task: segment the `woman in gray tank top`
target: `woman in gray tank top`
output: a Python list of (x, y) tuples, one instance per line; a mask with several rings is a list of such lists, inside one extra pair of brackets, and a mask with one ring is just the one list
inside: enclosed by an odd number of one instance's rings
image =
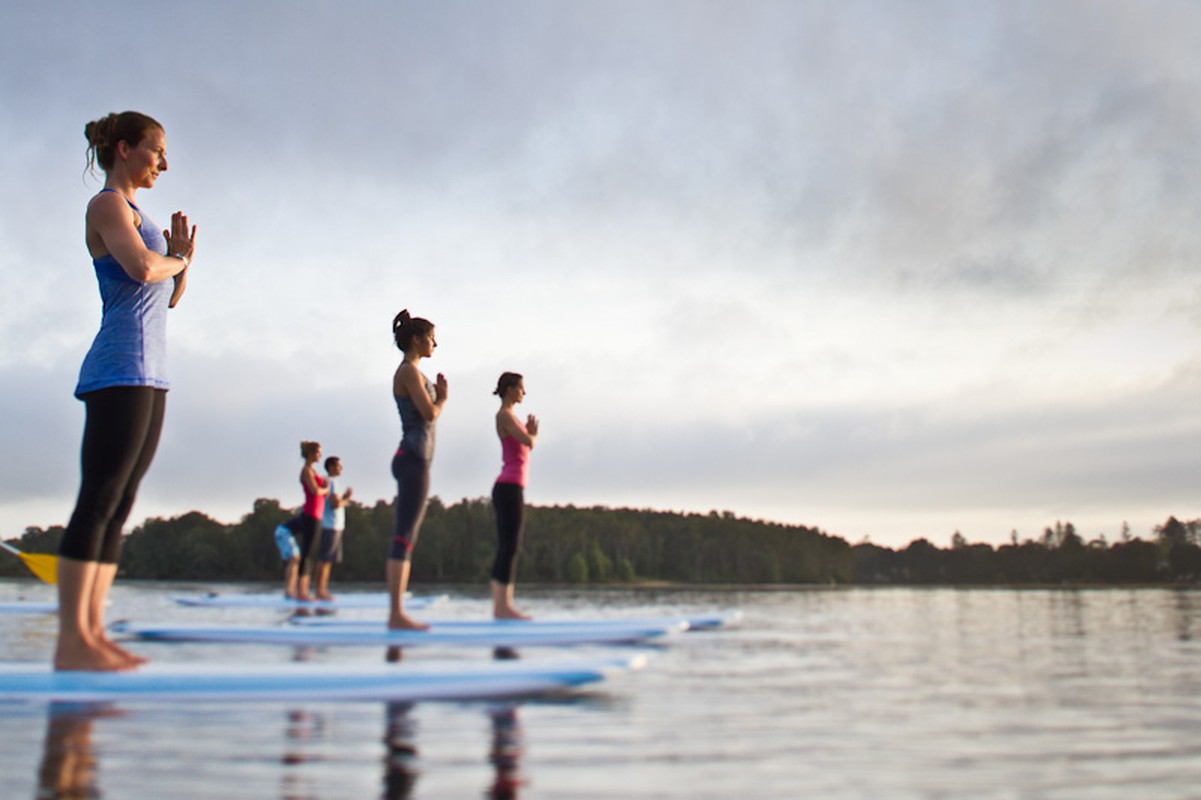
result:
[(394, 375), (393, 392), (402, 424), (402, 439), (392, 461), (392, 472), (397, 481), (396, 522), (387, 565), (387, 579), (391, 603), (388, 627), (394, 629), (427, 629), (427, 625), (414, 620), (405, 613), (404, 600), (409, 578), (412, 552), (424, 515), (429, 492), (429, 470), (434, 448), (435, 424), (448, 397), (447, 379), (440, 372), (433, 384), (420, 372), (419, 365), (421, 360), (432, 356), (436, 345), (433, 323), (421, 318), (413, 318), (404, 309), (393, 320), (393, 332), (397, 347), (405, 354)]

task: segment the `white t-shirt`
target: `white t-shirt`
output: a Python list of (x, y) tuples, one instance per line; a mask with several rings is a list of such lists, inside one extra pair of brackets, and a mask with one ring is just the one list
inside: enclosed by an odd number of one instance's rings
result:
[(342, 505), (335, 508), (334, 498), (336, 493), (334, 480), (330, 477), (329, 482), (329, 494), (326, 499), (325, 507), (322, 522), (322, 529), (343, 530), (345, 526), (345, 506)]

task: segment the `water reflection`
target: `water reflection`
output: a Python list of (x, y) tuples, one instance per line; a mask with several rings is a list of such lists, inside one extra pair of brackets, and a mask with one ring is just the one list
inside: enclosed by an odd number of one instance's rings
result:
[(285, 769), (280, 773), (281, 787), (281, 797), (285, 800), (299, 800), (312, 796), (311, 787), (306, 785), (305, 774), (300, 770), (295, 768), (311, 762), (320, 761), (321, 757), (312, 753), (312, 744), (323, 740), (327, 725), (323, 715), (300, 709), (287, 711), (285, 730), (285, 748), (280, 760)]
[(99, 798), (103, 796), (97, 781), (98, 761), (92, 742), (93, 724), (96, 719), (120, 715), (119, 711), (106, 704), (55, 703), (49, 709), (42, 758), (38, 773), (38, 800), (80, 800), (84, 798)]
[(490, 710), (492, 737), (489, 759), (495, 770), (494, 779), (486, 794), (490, 800), (512, 800), (518, 797), (518, 790), (527, 783), (521, 774), (520, 765), (523, 748), (523, 733), (515, 705)]
[(324, 715), (300, 709), (288, 711), (286, 715), (287, 723), (285, 727), (285, 749), (280, 762), (286, 765), (297, 765), (317, 760), (317, 757), (308, 752), (308, 745), (323, 738), (327, 726)]
[(1196, 595), (1195, 591), (1178, 590), (1173, 593), (1173, 622), (1177, 640), (1185, 643), (1193, 638), (1192, 627), (1197, 617), (1196, 608)]
[[(129, 731), (161, 723), (157, 715), (123, 709), (114, 704), (59, 703), (48, 706), (43, 755), (37, 774), (37, 800), (91, 800), (105, 796), (100, 786), (102, 751), (94, 744), (96, 720), (125, 718), (124, 732), (105, 729), (110, 755), (119, 762), (136, 749), (138, 758), (178, 757), (179, 740), (167, 736), (160, 742), (132, 741)], [(356, 762), (345, 755), (358, 749), (358, 742), (338, 740), (337, 711), (271, 705), (253, 710), (236, 728), (261, 729), (264, 720), (276, 720), (270, 727), (277, 731), (282, 713), (282, 746), (270, 743), (266, 758), (277, 766), (262, 776), (277, 788), (268, 794), (287, 800), (333, 796), (324, 794), (332, 777), (345, 767), (357, 769)], [(483, 756), (475, 761), (484, 796), (493, 800), (516, 798), (529, 781), (523, 773), (524, 731), (518, 710), (529, 700), (472, 704), (476, 713), (483, 712), (489, 724), (487, 735), (471, 724), (476, 745), (468, 748)], [(385, 800), (406, 800), (415, 796), (420, 774), (418, 702), (384, 702), (385, 720), (382, 741), (384, 748), (379, 796)], [(249, 734), (249, 739), (232, 738), (213, 752), (202, 747), (188, 751), (202, 763), (212, 756), (218, 764), (231, 747), (243, 758), (254, 760), (260, 744), (267, 744), (274, 738)], [(197, 718), (198, 724), (214, 726), (209, 730), (229, 730), (229, 716), (222, 712)], [(165, 711), (168, 720), (176, 720), (178, 713), (190, 716), (192, 711), (178, 708)], [(180, 794), (189, 796), (199, 787), (191, 786)], [(547, 703), (556, 704), (563, 701), (548, 698)], [(373, 737), (367, 732), (367, 745)]]
[[(1197, 797), (1201, 703), (1201, 590), (1119, 589), (1099, 590), (827, 590), (736, 595), (746, 614), (743, 626), (710, 638), (680, 637), (641, 673), (565, 699), (525, 700), (507, 718), (498, 702), (386, 706), (384, 702), (228, 703), (205, 706), (133, 703), (124, 718), (105, 719), (93, 709), (40, 705), (1, 709), (0, 797), (91, 798), (170, 797), (174, 800), (279, 798), (283, 772), (302, 784), (307, 798), (580, 796), (611, 778), (635, 795), (694, 797), (797, 797), (799, 785), (813, 797), (1054, 797), (1062, 800)], [(324, 739), (284, 741), (285, 726), (313, 729), (316, 723), (289, 719), (285, 712), (301, 706), (325, 716)], [(730, 603), (732, 595), (691, 593), (678, 602), (707, 607)], [(181, 646), (179, 657), (219, 661), (233, 653)], [(597, 598), (562, 601), (569, 611), (584, 614)], [(248, 660), (279, 661), (289, 655), (250, 649)], [(285, 751), (321, 759), (297, 765), (281, 764)], [(628, 614), (654, 614), (652, 605), (620, 607)], [(19, 632), (15, 621), (0, 618), (0, 632)], [(383, 646), (356, 660), (380, 661)], [(349, 657), (319, 650), (317, 661)], [(797, 751), (817, 752), (821, 758), (797, 759)]]
[[(416, 704), (405, 702), (395, 702), (386, 704), (386, 720), (383, 741), (385, 747), (382, 800), (405, 800), (412, 797), (420, 772), (418, 764), (419, 752), (416, 742), (417, 722), (411, 713)], [(490, 800), (513, 800), (518, 797), (518, 790), (528, 782), (521, 772), (521, 759), (524, 747), (523, 732), (515, 704), (488, 708), (487, 712), (490, 720), (491, 737), (487, 757), (493, 769), (493, 778), (485, 793)]]
[(406, 702), (395, 702), (386, 704), (386, 722), (383, 740), (386, 750), (384, 759), (383, 800), (402, 800), (411, 797), (419, 772), (417, 767), (418, 751), (415, 744), (416, 722), (410, 714), (414, 704)]

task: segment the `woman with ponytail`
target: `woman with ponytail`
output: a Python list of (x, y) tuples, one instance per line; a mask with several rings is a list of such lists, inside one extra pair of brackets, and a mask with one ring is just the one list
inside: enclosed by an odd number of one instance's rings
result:
[(405, 613), (404, 603), (410, 572), (412, 553), (424, 515), (429, 492), (429, 474), (435, 440), (435, 424), (448, 398), (448, 385), (445, 376), (439, 373), (434, 384), (419, 369), (421, 360), (432, 356), (437, 346), (433, 324), (425, 319), (412, 317), (403, 309), (393, 320), (394, 340), (404, 356), (394, 375), (393, 392), (402, 425), (402, 439), (392, 462), (392, 471), (398, 485), (394, 534), (387, 564), (387, 581), (391, 600), (388, 627), (392, 629), (428, 629), (427, 625), (412, 619)]
[(498, 545), (490, 580), (494, 617), (498, 619), (529, 619), (528, 615), (517, 610), (514, 605), (515, 562), (520, 551), (524, 522), (524, 493), (528, 472), (528, 456), (536, 441), (539, 425), (535, 415), (528, 415), (524, 425), (518, 418), (514, 407), (524, 399), (525, 391), (522, 374), (506, 372), (500, 376), (494, 394), (501, 398), (501, 406), (496, 415), (496, 431), (501, 443), (502, 469), (493, 487), (492, 498), (498, 528)]
[(76, 506), (60, 543), (58, 568), (59, 632), (53, 664), (59, 670), (126, 670), (145, 661), (106, 638), (103, 617), (107, 597), (117, 571), (123, 526), (131, 510), (139, 484), (154, 457), (163, 422), (168, 384), (165, 372), (166, 316), (182, 297), (195, 246), (196, 229), (182, 212), (173, 213), (170, 230), (159, 230), (134, 202), (138, 189), (151, 189), (167, 167), (165, 131), (157, 121), (136, 111), (110, 115), (85, 125), (88, 170), (98, 165), (105, 174), (104, 188), (87, 204), (85, 240), (99, 285), (103, 308), (100, 329), (82, 365), (75, 393), (87, 406), (81, 458), (81, 485)]
[(304, 503), (299, 517), (300, 553), (297, 573), (298, 581), (295, 598), (306, 601), (315, 599), (309, 590), (321, 534), (321, 525), (329, 492), (328, 480), (317, 473), (315, 466), (322, 456), (321, 444), (313, 441), (301, 441), (300, 454), (305, 463), (299, 475), (299, 480), (304, 492)]

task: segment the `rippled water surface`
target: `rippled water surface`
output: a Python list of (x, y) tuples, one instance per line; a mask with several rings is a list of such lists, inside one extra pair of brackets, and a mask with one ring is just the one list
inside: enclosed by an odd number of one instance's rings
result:
[[(380, 703), (126, 704), (99, 709), (0, 704), (0, 798), (53, 797), (56, 784), (62, 797), (148, 798), (712, 798), (1180, 798), (1201, 796), (1201, 650), (1198, 644), (1201, 592), (1189, 590), (803, 589), (792, 591), (606, 591), (532, 590), (519, 593), (529, 611), (544, 615), (638, 615), (740, 609), (743, 619), (730, 630), (687, 634), (650, 653), (647, 668), (566, 696), (509, 703), (424, 703), (406, 707)], [(201, 588), (234, 591), (259, 587), (189, 587), (125, 583), (115, 589), (110, 619), (244, 623), (281, 621), (276, 611), (178, 608), (168, 595)], [(311, 651), (257, 646), (134, 644), (134, 648), (158, 660), (377, 662), (383, 652), (362, 647)], [(2, 660), (48, 660), (56, 623), (46, 615), (0, 615)], [(482, 617), (488, 609), (482, 592), (474, 587), (416, 587), (452, 595), (427, 617)], [(23, 581), (0, 582), (0, 599), (53, 599), (46, 587)], [(433, 647), (406, 653), (406, 659), (488, 659), (488, 652)], [(612, 653), (605, 648), (575, 648), (573, 655)]]

